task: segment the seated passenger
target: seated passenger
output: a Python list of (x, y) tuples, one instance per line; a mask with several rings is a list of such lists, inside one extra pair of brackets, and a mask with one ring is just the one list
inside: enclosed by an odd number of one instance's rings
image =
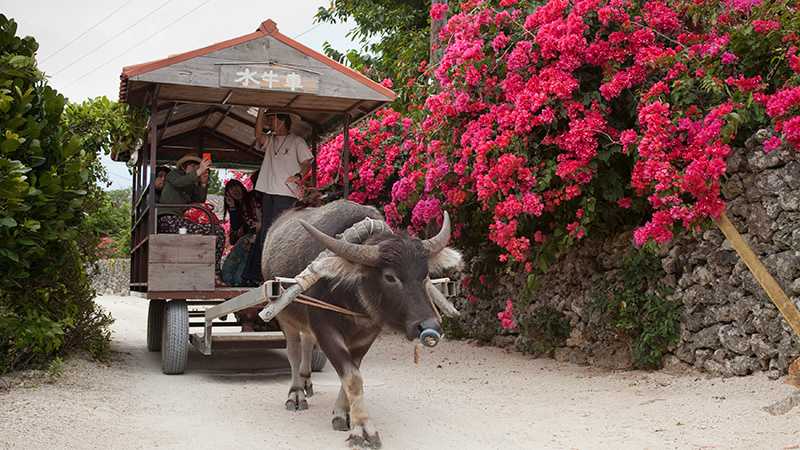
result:
[(160, 196), (164, 186), (166, 179), (167, 174), (170, 172), (170, 168), (163, 166), (158, 166), (156, 169), (156, 177), (154, 181), (156, 199), (156, 203), (160, 203)]
[(224, 195), (224, 206), (223, 221), (227, 216), (230, 211), (230, 225), (228, 238), (231, 245), (235, 245), (238, 240), (244, 236), (253, 233), (257, 233), (260, 228), (260, 206), (257, 201), (253, 191), (247, 191), (244, 185), (237, 180), (231, 179), (226, 184)]
[(248, 192), (242, 183), (237, 180), (231, 180), (226, 183), (225, 192), (224, 217), (230, 217), (228, 239), (233, 247), (226, 257), (222, 267), (222, 274), (223, 280), (227, 285), (239, 286), (243, 285), (242, 274), (245, 268), (256, 234), (260, 228), (260, 208), (252, 191)]
[(188, 220), (183, 217), (185, 212), (188, 208), (176, 205), (185, 205), (204, 202), (207, 196), (210, 161), (201, 160), (196, 154), (190, 153), (180, 158), (176, 164), (176, 168), (167, 174), (160, 198), (160, 204), (173, 206), (158, 207), (158, 233), (178, 233), (180, 228), (185, 228), (189, 234), (216, 234), (215, 270), (217, 277), (217, 283), (221, 285), (220, 264), (225, 239), (224, 230), (216, 224), (199, 224)]

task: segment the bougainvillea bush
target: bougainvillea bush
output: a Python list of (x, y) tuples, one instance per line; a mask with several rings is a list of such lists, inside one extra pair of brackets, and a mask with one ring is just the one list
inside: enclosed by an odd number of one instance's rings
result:
[[(450, 16), (439, 37), (445, 44), (444, 57), (434, 68), (420, 61), (420, 78), (393, 82), (418, 86), (418, 99), (404, 118), (389, 109), (350, 134), (353, 138), (351, 173), (354, 200), (381, 203), (391, 224), (418, 232), (447, 210), (454, 217), (457, 243), (471, 255), (494, 259), (473, 275), (489, 276), (505, 270), (538, 271), (571, 243), (593, 233), (633, 228), (635, 245), (668, 242), (677, 231), (695, 229), (725, 210), (720, 191), (730, 150), (761, 128), (770, 129), (765, 152), (786, 145), (800, 147), (800, 16), (795, 2), (748, 0), (624, 1), (578, 0), (525, 1), (519, 0), (451, 2), (450, 7), (435, 5), (431, 17)], [(337, 177), (341, 135), (321, 148), (319, 163), (322, 183)], [(514, 307), (508, 302), (506, 319)]]

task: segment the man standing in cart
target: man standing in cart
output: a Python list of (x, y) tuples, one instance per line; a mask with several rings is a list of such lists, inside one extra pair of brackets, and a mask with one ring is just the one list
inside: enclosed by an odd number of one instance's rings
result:
[(313, 155), (303, 138), (291, 133), (292, 118), (289, 114), (278, 113), (269, 115), (266, 125), (263, 109), (259, 108), (254, 130), (258, 146), (265, 154), (254, 189), (262, 193), (262, 214), (261, 227), (256, 241), (249, 256), (243, 279), (249, 284), (258, 284), (262, 282), (261, 265), (262, 253), (267, 231), (274, 220), (284, 211), (293, 207), (299, 196), (301, 180), (305, 178), (311, 167)]

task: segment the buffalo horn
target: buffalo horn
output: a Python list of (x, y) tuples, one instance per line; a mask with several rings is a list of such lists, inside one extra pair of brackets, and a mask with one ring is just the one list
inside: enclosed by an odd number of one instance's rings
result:
[(364, 245), (351, 243), (346, 241), (334, 238), (322, 232), (312, 225), (302, 220), (298, 220), (305, 229), (310, 234), (329, 250), (338, 256), (353, 263), (374, 267), (378, 267), (380, 260), (379, 249), (377, 245)]
[(433, 302), (441, 311), (445, 316), (453, 318), (460, 316), (460, 312), (455, 307), (433, 284), (430, 280), (426, 280), (426, 288), (430, 297)]
[(422, 241), (423, 246), (430, 256), (437, 254), (446, 247), (449, 241), (451, 233), (449, 214), (445, 211), (444, 214), (442, 226), (437, 235), (429, 239)]

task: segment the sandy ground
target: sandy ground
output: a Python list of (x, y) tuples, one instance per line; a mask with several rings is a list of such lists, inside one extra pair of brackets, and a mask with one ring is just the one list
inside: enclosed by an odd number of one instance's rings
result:
[[(376, 343), (363, 364), (369, 410), (386, 449), (452, 449), (689, 448), (800, 449), (800, 406), (779, 417), (764, 412), (762, 408), (789, 397), (796, 389), (760, 375), (733, 379), (709, 379), (701, 375), (634, 372), (605, 372), (463, 343), (446, 341), (434, 350), (425, 352), (418, 367), (412, 362), (412, 346), (398, 337), (386, 336)], [(307, 411), (290, 413), (282, 408), (289, 382), (288, 363), (282, 350), (226, 350), (207, 358), (193, 351), (185, 375), (161, 375), (159, 354), (145, 351), (146, 305), (143, 300), (125, 297), (100, 297), (99, 302), (114, 314), (114, 361), (109, 367), (75, 358), (67, 362), (64, 375), (56, 383), (0, 390), (0, 448), (104, 448), (124, 449), (175, 448), (214, 449), (225, 448), (328, 449), (345, 448), (346, 433), (331, 430), (330, 413), (338, 391), (338, 380), (330, 366), (313, 377), (316, 392)]]

